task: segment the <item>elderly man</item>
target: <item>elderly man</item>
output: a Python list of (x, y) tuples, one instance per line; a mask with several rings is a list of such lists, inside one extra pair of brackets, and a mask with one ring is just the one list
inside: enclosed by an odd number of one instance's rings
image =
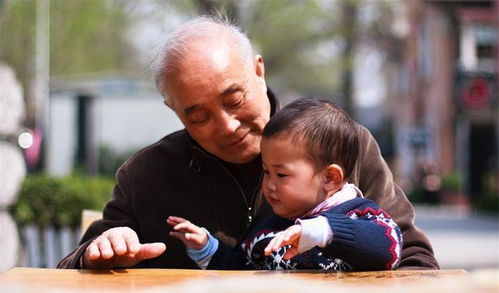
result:
[[(59, 268), (104, 268), (127, 267), (198, 268), (187, 256), (181, 242), (169, 236), (166, 220), (171, 214), (181, 216), (205, 227), (226, 244), (234, 246), (252, 223), (271, 212), (260, 192), (261, 175), (260, 144), (263, 128), (278, 108), (276, 99), (266, 85), (263, 57), (253, 54), (249, 40), (235, 26), (206, 18), (200, 18), (186, 24), (171, 34), (156, 61), (155, 77), (158, 89), (164, 97), (164, 104), (171, 108), (181, 120), (186, 129), (171, 134), (140, 151), (123, 164), (117, 173), (117, 181), (112, 198), (104, 210), (104, 219), (92, 224), (83, 237), (79, 247), (59, 264)], [(360, 141), (359, 158), (349, 181), (359, 186), (367, 198), (373, 199), (395, 219), (403, 232), (404, 244), (401, 268), (438, 268), (431, 246), (424, 234), (413, 225), (414, 211), (403, 192), (394, 184), (392, 176), (372, 136), (365, 128), (358, 126)]]

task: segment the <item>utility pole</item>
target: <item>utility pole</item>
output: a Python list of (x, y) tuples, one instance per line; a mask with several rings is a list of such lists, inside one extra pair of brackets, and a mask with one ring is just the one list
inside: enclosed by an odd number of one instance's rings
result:
[[(50, 0), (38, 0), (36, 3), (36, 23), (35, 68), (35, 72), (31, 94), (34, 99), (34, 128), (36, 132), (41, 133), (43, 137), (46, 137), (48, 133), (47, 119), (49, 119), (49, 92), (50, 70)], [(43, 153), (39, 155), (43, 157)]]
[(38, 0), (36, 3), (36, 40), (35, 63), (35, 76), (34, 83), (35, 83), (33, 96), (35, 99), (35, 126), (41, 130), (45, 130), (46, 109), (48, 105), (50, 72), (50, 0)]
[(357, 28), (357, 2), (349, 0), (344, 0), (341, 4), (342, 22), (345, 44), (341, 54), (343, 64), (342, 69), (342, 94), (344, 98), (343, 105), (344, 109), (355, 119), (353, 92), (353, 64), (355, 52)]

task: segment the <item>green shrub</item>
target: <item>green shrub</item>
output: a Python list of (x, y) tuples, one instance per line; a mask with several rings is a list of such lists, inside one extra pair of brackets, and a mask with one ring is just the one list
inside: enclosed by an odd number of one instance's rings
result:
[(116, 151), (112, 147), (105, 145), (101, 145), (99, 148), (99, 159), (98, 163), (99, 173), (104, 176), (114, 176), (118, 168), (132, 155), (138, 151), (135, 149), (131, 149), (127, 151), (121, 152)]
[(499, 214), (499, 185), (497, 179), (499, 177), (499, 173), (496, 171), (489, 171), (484, 174), (482, 178), (482, 189), (481, 193), (477, 196), (475, 200), (475, 204), (477, 208), (483, 211)]
[(457, 192), (462, 190), (463, 185), (463, 181), (461, 175), (456, 171), (448, 173), (442, 175), (442, 182), (441, 189), (445, 191), (450, 191)]
[(105, 204), (110, 197), (112, 189), (114, 185), (114, 179), (101, 177), (97, 178), (86, 177), (74, 175), (59, 178), (46, 175), (29, 175), (23, 182), (17, 203), (11, 207), (11, 212), (14, 218), (20, 226), (30, 223), (40, 226), (52, 225), (56, 227), (69, 225), (74, 227), (80, 224), (82, 210), (87, 209), (102, 210)]
[(407, 193), (408, 198), (409, 198), (412, 203), (423, 203), (425, 202), (424, 189), (419, 185), (414, 185)]

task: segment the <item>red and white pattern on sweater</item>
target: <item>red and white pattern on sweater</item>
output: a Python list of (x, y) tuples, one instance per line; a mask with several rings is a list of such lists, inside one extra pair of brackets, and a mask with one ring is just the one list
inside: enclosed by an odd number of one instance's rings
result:
[[(241, 244), (243, 250), (246, 258), (246, 264), (254, 267), (259, 270), (296, 270), (296, 264), (289, 259), (289, 260), (284, 259), (284, 255), (286, 252), (289, 246), (281, 247), (279, 251), (272, 253), (269, 257), (264, 257), (263, 252), (263, 248), (269, 243), (271, 239), (275, 237), (279, 231), (264, 230), (257, 233), (251, 241), (247, 240)], [(255, 259), (260, 259), (264, 261), (255, 262)], [(254, 247), (259, 244), (261, 246), (257, 249)]]
[(264, 256), (264, 249), (268, 244), (272, 238), (274, 238), (279, 231), (264, 230), (259, 232), (250, 240), (244, 241), (241, 245), (246, 258), (246, 264), (259, 270), (289, 270), (308, 269), (319, 270), (342, 271), (351, 271), (352, 267), (347, 263), (340, 259), (330, 257), (326, 255), (314, 248), (290, 259), (284, 259), (284, 256), (291, 245), (289, 245), (282, 247), (277, 251), (272, 253), (268, 256)]
[(357, 219), (361, 217), (366, 217), (372, 221), (385, 228), (385, 233), (386, 237), (390, 240), (391, 244), (389, 250), (392, 257), (386, 264), (386, 269), (388, 270), (395, 269), (398, 265), (400, 261), (401, 257), (402, 243), (402, 239), (397, 233), (395, 229), (399, 226), (396, 224), (388, 213), (378, 209), (375, 209), (371, 207), (368, 207), (364, 209), (356, 209), (349, 212), (346, 215), (352, 219)]

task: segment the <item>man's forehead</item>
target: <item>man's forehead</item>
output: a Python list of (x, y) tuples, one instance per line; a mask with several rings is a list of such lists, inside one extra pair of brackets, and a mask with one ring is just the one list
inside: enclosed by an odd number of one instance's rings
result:
[(219, 48), (219, 49), (209, 52), (208, 55), (211, 60), (210, 60), (215, 70), (224, 70), (229, 67), (230, 64), (231, 54), (227, 48)]
[(227, 41), (222, 38), (212, 38), (200, 38), (194, 39), (184, 45), (176, 62), (183, 64), (194, 62), (209, 65), (215, 68), (225, 68), (229, 63), (229, 58), (235, 57), (234, 50)]
[(212, 50), (208, 49), (193, 49), (175, 60), (171, 67), (174, 70), (170, 70), (166, 77), (168, 83), (172, 82), (174, 83), (179, 82), (188, 86), (193, 83), (197, 83), (201, 84), (213, 81), (220, 83), (221, 79), (235, 78), (248, 72), (248, 62), (239, 55), (222, 48)]
[[(207, 99), (222, 99), (226, 96), (228, 96), (238, 92), (246, 92), (247, 80), (241, 80), (243, 81), (229, 83), (220, 88), (212, 97), (207, 97)], [(197, 99), (195, 98), (200, 96), (195, 96), (194, 99), (190, 99), (184, 103), (182, 103), (183, 111), (185, 115), (188, 115), (200, 108), (203, 104), (203, 99), (199, 98)]]

